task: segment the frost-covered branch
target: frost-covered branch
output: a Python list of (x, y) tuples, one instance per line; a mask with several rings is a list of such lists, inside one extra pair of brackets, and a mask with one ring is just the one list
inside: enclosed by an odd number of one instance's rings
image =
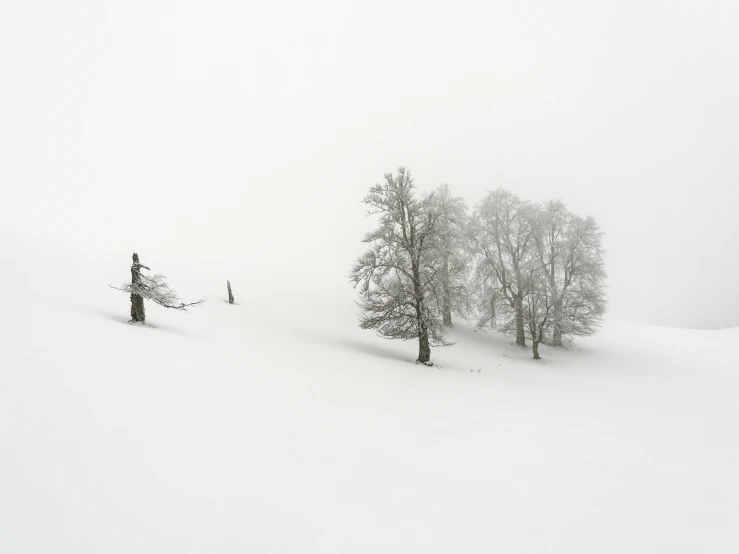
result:
[(165, 308), (186, 311), (191, 307), (204, 303), (207, 299), (202, 297), (199, 301), (184, 303), (166, 281), (166, 277), (160, 274), (147, 275), (142, 273), (142, 269), (150, 269), (139, 262), (138, 254), (134, 253), (131, 269), (131, 282), (118, 287), (109, 286), (114, 289), (131, 294), (131, 311), (132, 321), (145, 322), (145, 313), (143, 300), (147, 299)]

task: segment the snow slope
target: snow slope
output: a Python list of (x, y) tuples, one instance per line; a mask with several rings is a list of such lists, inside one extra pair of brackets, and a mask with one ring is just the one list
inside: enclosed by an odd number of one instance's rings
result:
[[(567, 351), (543, 350), (544, 362), (536, 363), (506, 337), (457, 325), (452, 348), (434, 350), (435, 369), (414, 365), (415, 344), (385, 341), (357, 328), (353, 292), (340, 275), (333, 283), (307, 279), (293, 284), (274, 276), (220, 275), (216, 269), (141, 251), (143, 262), (166, 274), (186, 300), (206, 294), (211, 300), (188, 315), (147, 304), (149, 327), (127, 325), (127, 297), (106, 287), (126, 280), (130, 251), (94, 252), (6, 235), (1, 242), (4, 265), (0, 278), (5, 297), (0, 332), (0, 553), (134, 553), (524, 553), (718, 553), (739, 551), (739, 449), (737, 445), (739, 366), (734, 358), (739, 342), (737, 331), (692, 331), (610, 322), (600, 334)], [(226, 304), (225, 278), (231, 279), (238, 305)]]

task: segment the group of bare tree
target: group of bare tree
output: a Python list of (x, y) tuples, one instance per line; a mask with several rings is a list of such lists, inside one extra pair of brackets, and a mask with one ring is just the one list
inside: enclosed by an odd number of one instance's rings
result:
[(489, 327), (515, 335), (516, 344), (525, 347), (530, 340), (535, 360), (539, 358), (539, 345), (564, 346), (574, 337), (595, 334), (600, 324), (606, 308), (604, 256), (601, 233), (595, 219), (576, 216), (559, 200), (541, 204), (523, 200), (510, 191), (499, 189), (489, 193), (469, 212), (463, 199), (452, 195), (447, 184), (419, 197), (410, 172), (402, 166), (396, 174), (386, 173), (384, 182), (373, 187), (363, 201), (369, 208), (369, 215), (379, 215), (379, 226), (363, 238), (370, 247), (353, 266), (349, 277), (361, 295), (360, 327), (377, 331), (381, 337), (397, 339), (418, 339), (419, 346), (418, 362), (431, 365), (430, 347), (448, 345), (444, 330), (452, 325), (452, 313), (465, 317), (476, 316), (478, 328)]

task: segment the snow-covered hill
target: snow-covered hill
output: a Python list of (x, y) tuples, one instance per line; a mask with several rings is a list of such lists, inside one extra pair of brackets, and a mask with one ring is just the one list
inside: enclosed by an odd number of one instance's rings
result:
[[(739, 447), (737, 441), (739, 374), (737, 330), (694, 331), (610, 322), (600, 334), (567, 351), (543, 350), (544, 361), (536, 363), (506, 337), (457, 324), (454, 347), (434, 350), (435, 368), (413, 365), (416, 344), (385, 341), (357, 328), (353, 292), (340, 275), (335, 282), (271, 280), (267, 276), (219, 274), (218, 269), (142, 251), (142, 261), (165, 273), (185, 299), (208, 295), (211, 300), (188, 315), (147, 305), (150, 327), (126, 325), (128, 300), (106, 286), (125, 281), (131, 252), (86, 252), (5, 236), (3, 242), (0, 396), (0, 553), (338, 553), (573, 553), (736, 552), (739, 547)], [(231, 279), (238, 305), (225, 303), (225, 278)]]

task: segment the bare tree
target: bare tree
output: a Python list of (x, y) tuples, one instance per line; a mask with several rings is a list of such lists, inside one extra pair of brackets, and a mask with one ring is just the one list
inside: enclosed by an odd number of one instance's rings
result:
[(535, 234), (536, 254), (540, 266), (544, 271), (552, 306), (552, 346), (563, 346), (563, 335), (590, 335), (597, 331), (606, 307), (604, 288), (605, 273), (602, 235), (594, 218), (581, 218), (571, 213), (560, 200), (546, 203), (537, 218), (537, 229)]
[(467, 219), (467, 206), (462, 198), (451, 194), (448, 184), (438, 186), (434, 199), (434, 206), (438, 213), (438, 255), (441, 261), (441, 296), (440, 300), (443, 324), (448, 327), (452, 326), (452, 311), (467, 313), (469, 306), (469, 295), (465, 281), (468, 259), (465, 250), (465, 237), (464, 233)]
[(232, 293), (231, 284), (230, 286), (230, 281), (227, 280), (227, 286), (229, 301), (230, 305), (234, 303), (234, 297)]
[(504, 300), (512, 313), (513, 319), (505, 324), (503, 330), (515, 329), (516, 345), (526, 346), (523, 303), (528, 280), (524, 270), (526, 264), (530, 257), (534, 238), (535, 205), (521, 200), (514, 194), (501, 188), (488, 194), (476, 207), (473, 216), (469, 235), (481, 254), (477, 264), (483, 264), (483, 268), (478, 267), (477, 274), (485, 279), (489, 289), (496, 291), (496, 299)]
[(392, 339), (417, 339), (419, 346), (418, 362), (431, 366), (430, 345), (445, 345), (444, 330), (439, 320), (438, 290), (440, 285), (440, 265), (437, 255), (439, 244), (439, 213), (435, 208), (433, 194), (416, 199), (414, 182), (407, 168), (400, 167), (395, 176), (391, 173), (386, 174), (384, 183), (373, 186), (363, 201), (369, 208), (369, 215), (380, 215), (379, 226), (363, 238), (371, 247), (357, 260), (350, 273), (351, 282), (359, 289), (361, 296), (360, 326), (365, 329), (375, 329), (380, 336)]
[(163, 307), (186, 311), (189, 307), (201, 304), (206, 301), (205, 297), (193, 303), (183, 303), (167, 282), (165, 277), (159, 274), (147, 275), (142, 273), (142, 269), (150, 269), (140, 263), (138, 254), (134, 252), (131, 270), (132, 277), (131, 283), (127, 283), (120, 287), (110, 287), (130, 294), (131, 302), (131, 321), (145, 323), (144, 299), (150, 300)]

